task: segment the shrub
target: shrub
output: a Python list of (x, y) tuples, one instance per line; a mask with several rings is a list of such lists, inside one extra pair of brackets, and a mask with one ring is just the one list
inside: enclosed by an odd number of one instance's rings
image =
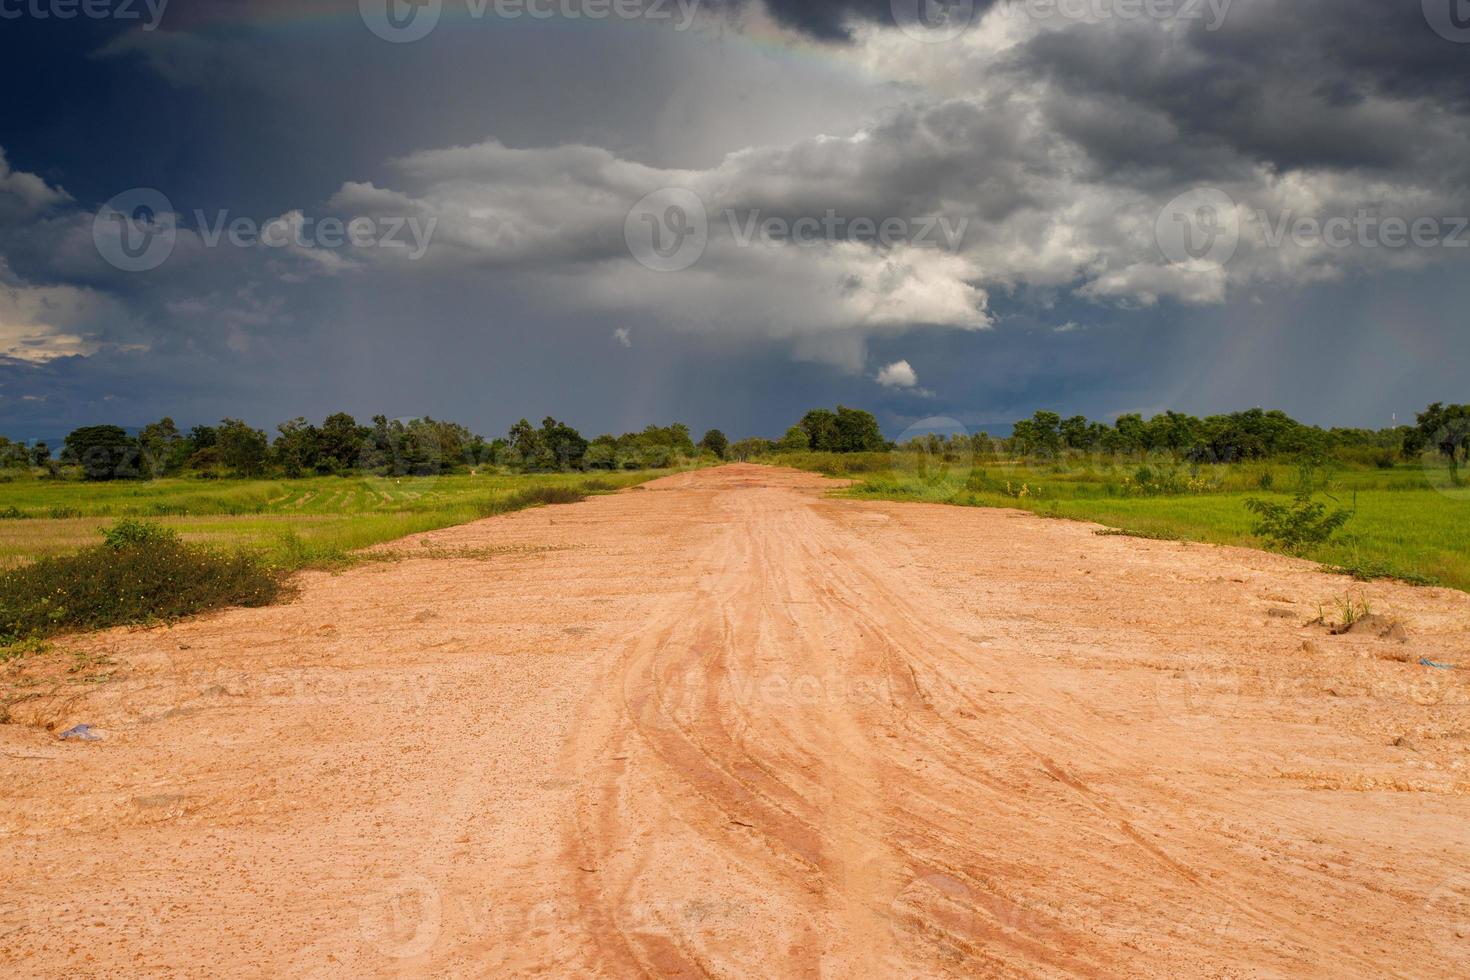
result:
[(1259, 517), (1251, 531), (1269, 543), (1291, 554), (1299, 554), (1309, 548), (1326, 544), (1351, 516), (1350, 510), (1338, 509), (1328, 512), (1326, 505), (1313, 500), (1308, 484), (1303, 484), (1290, 503), (1279, 503), (1252, 497), (1245, 501), (1246, 508)]
[(283, 586), (278, 575), (247, 553), (221, 553), (182, 542), (174, 533), (156, 524), (123, 520), (104, 532), (104, 542), (71, 555), (46, 558), (0, 574), (0, 642), (10, 642), (67, 631), (175, 619), (227, 605), (260, 606), (277, 599)]
[(505, 497), (496, 499), (481, 507), (482, 516), (492, 516), (515, 511), (543, 504), (564, 504), (580, 502), (587, 498), (587, 494), (577, 489), (561, 486), (547, 486), (523, 489)]
[(171, 530), (155, 523), (123, 519), (103, 531), (104, 545), (118, 551), (128, 548), (178, 542), (178, 535)]

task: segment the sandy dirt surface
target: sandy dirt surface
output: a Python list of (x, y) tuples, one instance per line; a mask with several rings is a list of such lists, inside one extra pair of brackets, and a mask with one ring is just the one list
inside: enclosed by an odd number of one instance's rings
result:
[[(217, 614), (167, 629), (116, 631), (62, 643), (52, 662), (76, 667), (12, 709), (16, 723), (0, 727), (0, 974), (18, 976), (589, 976), (850, 977), (1037, 976), (1463, 976), (1470, 972), (1470, 671), (1427, 668), (1419, 658), (1470, 667), (1470, 595), (1323, 575), (1308, 563), (1246, 550), (1099, 536), (1093, 526), (1007, 511), (835, 500), (820, 476), (735, 464), (664, 479), (638, 489), (418, 536), (391, 546), (400, 559), (304, 576), (290, 605)], [(1345, 636), (1310, 622), (1350, 591), (1386, 621)], [(85, 721), (104, 733), (98, 742), (59, 741), (56, 733)]]

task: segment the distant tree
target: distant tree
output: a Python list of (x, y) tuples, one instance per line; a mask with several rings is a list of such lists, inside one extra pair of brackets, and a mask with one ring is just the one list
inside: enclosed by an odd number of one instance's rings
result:
[[(775, 448), (774, 444), (767, 439), (752, 437), (739, 440), (730, 445), (727, 452), (727, 458), (742, 461), (768, 454)], [(804, 438), (805, 432), (798, 427), (793, 427), (794, 431), (799, 432)]]
[(39, 467), (43, 467), (51, 462), (51, 449), (45, 441), (38, 441), (31, 448), (30, 452), (32, 465)]
[(702, 449), (710, 451), (718, 458), (725, 460), (729, 446), (729, 441), (723, 432), (717, 429), (711, 429), (706, 432), (699, 445)]
[(1088, 424), (1088, 420), (1084, 416), (1078, 415), (1063, 420), (1060, 424), (1059, 431), (1062, 444), (1068, 449), (1085, 451), (1094, 448), (1093, 441), (1095, 434)]
[(584, 460), (584, 464), (587, 468), (609, 470), (617, 468), (618, 462), (618, 453), (617, 438), (609, 433), (597, 437), (590, 442)]
[(813, 451), (837, 451), (839, 437), (836, 414), (827, 409), (812, 409), (805, 414), (799, 424), (807, 435), (807, 447)]
[[(541, 440), (551, 460), (551, 468), (560, 470), (581, 468), (589, 445), (577, 430), (549, 416), (542, 421)], [(687, 439), (687, 428), (684, 437)]]
[(328, 416), (318, 431), (318, 470), (331, 472), (359, 465), (365, 442), (371, 430), (358, 424), (351, 414), (339, 412)]
[(145, 469), (151, 476), (160, 476), (180, 470), (192, 452), (191, 446), (178, 429), (172, 417), (165, 417), (158, 421), (145, 426), (140, 430), (137, 440)]
[(31, 456), (24, 444), (20, 442), (14, 442), (5, 436), (0, 436), (0, 467), (9, 468), (22, 468), (31, 465)]
[(248, 475), (258, 474), (263, 468), (267, 458), (269, 444), (265, 433), (250, 426), (242, 420), (225, 418), (216, 429), (217, 439), (214, 447), (217, 451), (219, 462), (232, 471)]
[(527, 420), (523, 418), (511, 426), (507, 435), (507, 441), (516, 465), (528, 469), (535, 469), (546, 455), (546, 449), (539, 433)]
[(1407, 434), (1404, 444), (1405, 455), (1418, 455), (1426, 448), (1431, 448), (1448, 461), (1453, 479), (1459, 481), (1459, 467), (1462, 462), (1470, 462), (1470, 405), (1453, 404), (1447, 405), (1436, 401), (1416, 416), (1416, 427)]
[(137, 443), (120, 427), (113, 425), (100, 425), (79, 428), (68, 435), (64, 441), (63, 460), (81, 467), (84, 478), (91, 481), (137, 478), (140, 474)]
[(302, 416), (277, 425), (279, 434), (272, 447), (272, 456), (287, 477), (295, 478), (315, 469), (318, 456), (318, 430)]
[(1057, 413), (1038, 409), (1030, 419), (1019, 420), (1013, 427), (1012, 444), (1012, 452), (1019, 456), (1036, 455), (1050, 457), (1059, 454), (1062, 445), (1061, 426), (1061, 418)]
[(201, 450), (214, 448), (217, 443), (217, 430), (210, 426), (199, 425), (191, 428), (186, 438), (189, 443), (192, 452), (197, 452)]
[(887, 449), (887, 444), (875, 417), (869, 412), (839, 405), (836, 414), (837, 441), (836, 452), (878, 452)]
[(810, 447), (810, 438), (807, 429), (801, 425), (796, 425), (789, 428), (783, 437), (774, 448), (780, 451), (807, 451)]

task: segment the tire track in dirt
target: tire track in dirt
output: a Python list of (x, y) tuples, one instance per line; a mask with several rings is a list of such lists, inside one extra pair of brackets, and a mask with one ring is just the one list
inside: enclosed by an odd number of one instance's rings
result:
[[(397, 544), (408, 560), (303, 580), (302, 598), (287, 607), (229, 612), (165, 630), (112, 632), (74, 642), (117, 659), (123, 681), (51, 707), (34, 701), (34, 723), (100, 722), (108, 741), (58, 749), (40, 729), (0, 728), (0, 773), (15, 789), (0, 805), (0, 967), (39, 977), (82, 973), (681, 977), (1443, 975), (1468, 962), (1453, 932), (1455, 881), (1470, 880), (1467, 797), (1453, 788), (1470, 761), (1460, 677), (1422, 678), (1366, 641), (1337, 637), (1302, 655), (1304, 626), (1263, 618), (1263, 595), (1309, 608), (1343, 584), (1298, 562), (1253, 552), (1095, 538), (1086, 526), (1002, 512), (824, 499), (827, 480), (737, 464), (668, 478), (641, 489), (434, 532)], [(1372, 603), (1408, 619), (1416, 653), (1453, 661), (1470, 618), (1467, 596), (1375, 583)], [(230, 669), (221, 691), (199, 691), (158, 662)], [(1191, 685), (1197, 645), (1232, 696), (1218, 702)], [(1417, 780), (1435, 793), (1336, 789)], [(56, 902), (81, 893), (110, 917)], [(1350, 682), (1359, 695), (1348, 708), (1330, 692)], [(478, 547), (491, 559), (428, 558)], [(1415, 732), (1412, 751), (1389, 744), (1401, 731)], [(1324, 772), (1314, 785), (1283, 773)]]

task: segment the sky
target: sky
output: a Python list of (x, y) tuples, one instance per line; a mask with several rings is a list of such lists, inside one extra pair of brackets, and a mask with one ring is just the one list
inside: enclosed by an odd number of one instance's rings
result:
[(53, 441), (83, 424), (139, 426), (167, 415), (185, 426), (239, 416), (261, 427), (338, 412), (450, 418), (492, 437), (520, 418), (560, 417), (590, 434), (675, 422), (776, 437), (809, 407), (840, 403), (873, 410), (890, 438), (937, 416), (996, 433), (1040, 407), (1102, 419), (1171, 409), (1203, 414), (1263, 405), (1321, 425), (1390, 426), (1435, 400), (1470, 402), (1470, 9), (1460, 0), (463, 0), (0, 0), (0, 316), (0, 434)]

